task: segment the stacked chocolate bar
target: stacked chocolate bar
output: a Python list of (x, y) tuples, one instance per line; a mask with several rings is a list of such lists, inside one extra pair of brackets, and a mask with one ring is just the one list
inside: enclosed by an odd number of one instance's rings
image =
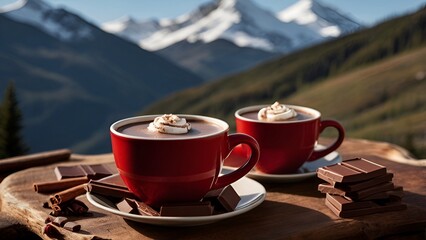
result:
[(326, 198), (325, 203), (337, 216), (347, 218), (376, 213), (406, 209), (406, 205), (401, 202), (403, 194), (403, 188), (398, 186), (394, 186), (392, 179), (394, 174), (387, 172), (386, 167), (367, 160), (362, 158), (355, 158), (333, 165), (319, 168), (316, 175), (321, 179), (325, 180), (327, 183), (323, 184), (319, 184), (318, 189), (321, 193), (326, 193)]

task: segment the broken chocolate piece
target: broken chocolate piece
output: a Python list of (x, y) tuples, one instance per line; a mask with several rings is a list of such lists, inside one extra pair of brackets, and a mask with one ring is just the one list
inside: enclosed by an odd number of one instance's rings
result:
[(338, 211), (340, 210), (334, 206), (327, 198), (325, 202), (328, 208), (334, 212), (337, 216), (345, 218), (348, 218), (360, 216), (377, 213), (392, 211), (402, 210), (406, 209), (406, 205), (401, 203), (400, 201), (385, 201), (378, 203), (372, 203), (375, 204), (371, 207), (355, 209)]
[(80, 231), (81, 227), (81, 225), (74, 222), (66, 222), (63, 227), (63, 228), (73, 232), (77, 232)]
[(184, 217), (191, 216), (208, 216), (212, 215), (213, 211), (213, 208), (210, 202), (194, 202), (192, 203), (168, 204), (161, 206), (160, 213), (161, 216), (181, 216), (179, 217), (186, 216)]
[(55, 174), (58, 180), (60, 180), (66, 178), (87, 177), (90, 179), (99, 179), (108, 176), (112, 175), (113, 173), (106, 165), (102, 164), (96, 164), (94, 165), (87, 165), (65, 166), (59, 166), (54, 169)]
[(353, 201), (349, 199), (342, 196), (326, 194), (326, 200), (333, 204), (339, 211), (356, 209), (372, 207), (375, 205), (372, 201)]
[(66, 222), (68, 222), (68, 219), (65, 217), (59, 216), (55, 218), (54, 219), (52, 222), (53, 224), (58, 226), (63, 227)]
[(136, 203), (139, 214), (146, 216), (160, 216), (160, 213), (159, 213), (148, 205), (142, 202), (136, 200), (132, 200)]
[(88, 212), (89, 209), (88, 208), (86, 204), (79, 200), (75, 199), (69, 203), (68, 206), (71, 211), (75, 214), (73, 215), (82, 215)]
[(121, 211), (126, 213), (130, 213), (134, 214), (137, 213), (137, 207), (135, 203), (129, 199), (128, 198), (124, 198), (124, 199), (116, 204), (116, 207)]
[(214, 206), (218, 206), (219, 204), (219, 208), (222, 208), (228, 212), (234, 211), (236, 207), (241, 199), (234, 189), (231, 185), (221, 189), (213, 190), (207, 193), (203, 200), (210, 200)]
[(123, 200), (116, 204), (117, 208), (121, 211), (134, 214), (138, 214), (145, 216), (160, 216), (160, 214), (155, 210), (148, 205), (142, 202), (132, 199), (128, 198), (124, 198)]
[(382, 193), (382, 191), (385, 195), (387, 191), (390, 191), (394, 189), (394, 186), (392, 182), (385, 182), (387, 183), (377, 185), (369, 188), (358, 191), (352, 192), (346, 192), (340, 189), (336, 188), (328, 184), (319, 184), (318, 189), (320, 192), (343, 196), (350, 198), (352, 200), (359, 200), (364, 199), (370, 196), (375, 194)]
[(130, 198), (137, 199), (137, 197), (131, 192), (126, 188), (118, 187), (117, 187), (113, 185), (109, 185), (109, 186), (103, 183), (99, 184), (98, 182), (94, 181), (90, 181), (85, 187), (85, 191), (89, 192), (102, 195), (111, 197), (126, 198)]
[(347, 160), (341, 163), (329, 166), (319, 168), (317, 171), (319, 178), (327, 178), (324, 180), (331, 180), (335, 182), (346, 183), (350, 183), (368, 180), (372, 178), (378, 177), (386, 174), (386, 167), (382, 166), (361, 158), (357, 158), (355, 159)]

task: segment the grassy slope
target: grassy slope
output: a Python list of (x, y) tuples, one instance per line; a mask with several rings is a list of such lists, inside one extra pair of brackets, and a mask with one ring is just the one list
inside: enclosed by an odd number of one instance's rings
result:
[[(426, 7), (414, 14), (389, 21), (372, 28), (283, 57), (258, 66), (248, 71), (173, 95), (145, 109), (143, 113), (186, 113), (207, 115), (224, 119), (233, 127), (233, 115), (236, 109), (250, 105), (268, 103), (278, 100), (289, 103), (293, 102), (315, 107), (324, 112), (325, 117), (332, 117), (341, 121), (348, 130), (349, 136), (369, 138), (394, 142), (406, 147), (410, 150), (420, 152), (424, 157), (426, 151), (425, 140), (424, 112), (425, 100), (421, 95), (424, 90), (424, 80), (414, 81), (416, 73), (426, 70), (425, 66), (421, 64), (421, 56), (413, 56), (426, 44)], [(410, 54), (391, 59), (390, 58), (411, 50)], [(392, 63), (377, 63), (388, 58)], [(414, 141), (417, 149), (411, 149)], [(408, 63), (410, 58), (417, 59)], [(401, 126), (392, 126), (397, 123)], [(404, 112), (414, 113), (408, 115)], [(414, 137), (411, 133), (416, 133)]]
[[(341, 121), (347, 130), (349, 137), (355, 137), (389, 141), (406, 147), (419, 156), (425, 156), (426, 147), (426, 63), (426, 47), (424, 47), (360, 69), (331, 78), (326, 81), (311, 85), (281, 101), (308, 106), (321, 110), (324, 118), (333, 118)], [(415, 149), (411, 148), (414, 143)]]

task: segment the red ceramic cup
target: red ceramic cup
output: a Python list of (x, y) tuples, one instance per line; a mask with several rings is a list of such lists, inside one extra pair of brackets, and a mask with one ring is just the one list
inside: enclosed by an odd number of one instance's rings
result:
[[(165, 203), (196, 201), (201, 200), (208, 191), (225, 187), (246, 175), (255, 165), (259, 157), (259, 147), (255, 139), (245, 134), (228, 134), (229, 130), (228, 124), (221, 120), (204, 116), (190, 115), (177, 115), (186, 119), (189, 123), (193, 121), (216, 125), (219, 130), (200, 136), (172, 136), (168, 138), (160, 138), (130, 135), (120, 132), (120, 128), (129, 124), (152, 122), (157, 115), (150, 115), (124, 119), (112, 124), (110, 128), (112, 147), (116, 165), (121, 177), (131, 192), (151, 206), (158, 207)], [(243, 143), (250, 148), (252, 153), (241, 167), (226, 175), (219, 175), (224, 161), (235, 146)], [(198, 131), (193, 127), (192, 131)]]
[[(259, 144), (260, 148), (260, 157), (256, 167), (258, 171), (270, 174), (285, 174), (294, 173), (307, 161), (313, 161), (325, 156), (339, 147), (343, 141), (345, 133), (343, 128), (338, 122), (331, 120), (320, 120), (321, 115), (319, 111), (306, 107), (287, 105), (287, 106), (307, 115), (308, 118), (301, 120), (268, 122), (255, 119), (248, 117), (247, 113), (256, 112), (267, 106), (263, 105), (261, 106), (252, 106), (240, 109), (235, 114), (237, 132), (247, 134), (255, 138)], [(334, 143), (322, 150), (313, 150), (316, 144), (320, 134), (326, 127), (332, 127), (338, 130), (338, 137)], [(250, 152), (248, 148), (242, 145), (236, 149), (233, 154), (235, 158), (240, 158)]]

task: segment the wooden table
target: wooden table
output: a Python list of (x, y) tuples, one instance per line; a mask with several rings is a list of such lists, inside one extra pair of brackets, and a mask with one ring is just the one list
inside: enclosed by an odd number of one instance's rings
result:
[[(347, 139), (338, 151), (345, 160), (354, 157), (363, 157), (384, 165), (395, 174), (393, 182), (397, 185), (402, 185), (406, 193), (402, 201), (408, 205), (407, 210), (376, 214), (348, 219), (343, 219), (335, 216), (324, 204), (324, 195), (317, 191), (317, 185), (321, 182), (318, 178), (313, 178), (297, 183), (264, 184), (267, 191), (266, 200), (258, 207), (244, 214), (212, 224), (194, 227), (170, 227), (156, 226), (129, 221), (99, 209), (90, 204), (84, 196), (78, 197), (88, 205), (94, 216), (71, 219), (82, 225), (82, 231), (75, 233), (63, 229), (59, 229), (65, 239), (221, 239), (259, 239), (306, 238), (318, 239), (363, 238), (393, 238), (397, 236), (413, 239), (424, 239), (426, 235), (426, 160), (412, 160), (405, 151), (397, 146), (385, 143), (373, 142), (363, 140)], [(2, 226), (1, 219), (9, 219), (13, 229), (20, 229), (24, 226), (42, 238), (50, 239), (40, 231), (44, 225), (44, 221), (50, 210), (42, 208), (42, 202), (46, 201), (47, 195), (37, 194), (32, 189), (32, 183), (55, 179), (53, 168), (58, 165), (64, 165), (102, 163), (112, 162), (114, 157), (110, 154), (92, 156), (73, 155), (70, 162), (28, 169), (8, 176), (0, 185), (1, 212), (0, 217), (0, 235)]]

